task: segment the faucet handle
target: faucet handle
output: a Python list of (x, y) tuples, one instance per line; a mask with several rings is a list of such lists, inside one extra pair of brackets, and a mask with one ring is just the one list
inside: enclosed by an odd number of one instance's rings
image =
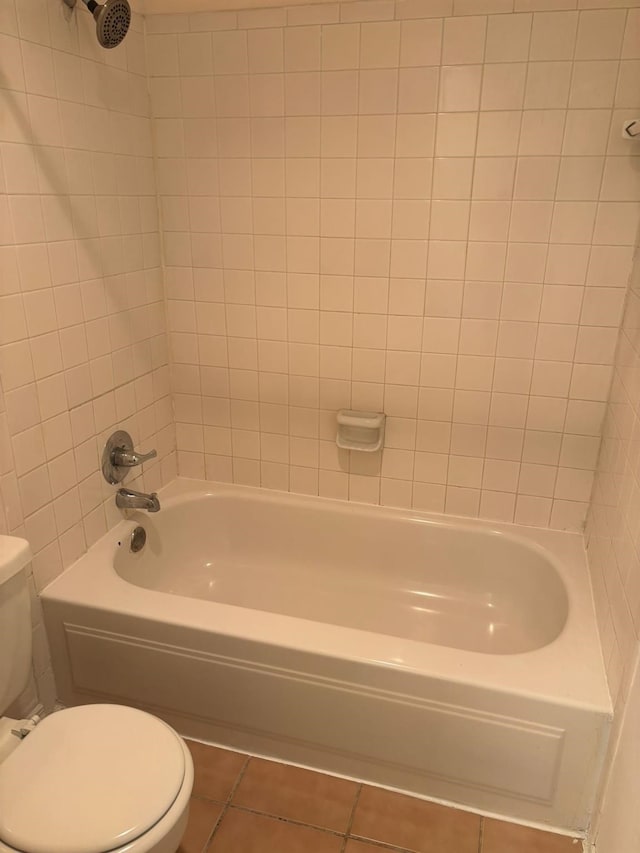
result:
[(147, 453), (139, 453), (134, 450), (132, 438), (126, 431), (118, 430), (109, 437), (103, 451), (102, 458), (102, 472), (108, 483), (113, 484), (120, 483), (125, 477), (129, 468), (137, 466), (157, 456), (157, 450), (152, 450)]
[(141, 453), (123, 447), (112, 450), (112, 462), (117, 467), (134, 467), (140, 465), (153, 458), (157, 457), (157, 451), (153, 449), (147, 453)]

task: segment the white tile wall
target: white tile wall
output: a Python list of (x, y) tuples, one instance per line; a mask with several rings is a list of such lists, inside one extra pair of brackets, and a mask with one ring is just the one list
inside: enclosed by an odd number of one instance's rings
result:
[[(0, 382), (0, 443), (6, 438), (7, 433), (6, 422), (6, 409), (1, 381)], [(9, 530), (4, 502), (1, 491), (0, 492), (0, 535), (7, 535)], [(0, 444), (0, 460), (4, 459), (7, 452), (7, 448)]]
[(639, 496), (638, 441), (640, 434), (640, 302), (640, 257), (637, 257), (627, 303), (617, 355), (613, 382), (604, 425), (602, 446), (587, 525), (588, 552), (605, 658), (607, 665), (612, 695), (622, 703), (625, 699), (632, 667), (640, 636), (640, 537), (638, 533), (640, 522)]
[[(631, 146), (620, 139), (621, 122), (637, 112), (640, 45), (637, 3), (541, 0), (445, 2), (372, 0), (346, 4), (147, 18), (147, 43), (165, 260), (180, 473), (294, 491), (557, 527), (580, 528), (588, 504), (639, 213), (640, 180)], [(334, 443), (334, 412), (341, 407), (384, 410), (389, 418), (385, 453), (368, 456), (338, 452)]]
[(639, 556), (640, 496), (639, 446), (640, 422), (640, 254), (636, 255), (616, 359), (614, 376), (603, 429), (603, 437), (586, 531), (588, 556), (605, 663), (615, 712), (609, 759), (610, 770), (602, 814), (596, 819), (597, 849), (603, 853), (633, 849), (632, 839), (638, 837), (640, 826), (637, 816), (621, 786), (620, 777), (627, 773), (628, 758), (638, 746), (627, 742), (633, 734), (633, 704), (632, 682), (640, 648), (640, 560)]
[[(99, 476), (100, 451), (105, 437), (118, 425), (128, 428), (141, 447), (157, 446), (160, 459), (146, 469), (140, 483), (149, 490), (174, 476), (175, 462), (157, 212), (142, 19), (136, 18), (123, 47), (107, 52), (97, 46), (93, 20), (81, 3), (72, 14), (62, 2), (0, 0), (0, 381), (0, 490), (4, 513), (0, 512), (0, 528), (29, 538), (34, 554), (32, 567), (34, 672), (42, 701), (49, 706), (56, 697), (36, 592), (103, 534), (116, 519), (112, 490)], [(36, 692), (31, 684), (22, 704), (27, 710)]]

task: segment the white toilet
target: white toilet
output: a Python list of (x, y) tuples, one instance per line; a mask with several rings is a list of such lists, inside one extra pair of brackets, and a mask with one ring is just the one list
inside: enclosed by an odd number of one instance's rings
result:
[[(189, 800), (193, 783), (193, 764), (188, 750), (180, 737), (166, 723), (142, 711), (124, 706), (102, 704), (76, 707), (56, 712), (40, 721), (0, 719), (0, 853), (176, 853), (187, 823)], [(31, 630), (28, 592), (24, 570), (31, 556), (27, 541), (0, 535), (0, 714), (12, 703), (26, 686), (31, 658)]]

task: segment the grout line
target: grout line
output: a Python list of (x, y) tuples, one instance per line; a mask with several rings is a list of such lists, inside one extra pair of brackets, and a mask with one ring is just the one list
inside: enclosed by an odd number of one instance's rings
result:
[[(576, 323), (576, 336), (571, 356), (571, 368), (569, 376), (569, 384), (565, 394), (562, 398), (566, 403), (560, 431), (561, 437), (550, 500), (549, 513), (546, 526), (551, 528), (556, 498), (556, 492), (561, 466), (562, 447), (565, 441), (567, 418), (571, 401), (571, 388), (576, 365), (576, 355), (579, 333), (582, 326), (581, 318), (586, 294), (588, 271), (592, 251), (598, 207), (600, 203), (605, 169), (604, 162), (594, 216), (589, 247), (589, 259), (582, 288), (582, 296)], [(558, 170), (555, 181), (552, 211), (543, 276), (543, 288), (537, 323), (536, 340), (534, 352), (534, 371), (540, 333), (542, 309), (548, 266), (554, 219), (559, 202), (558, 195), (563, 157), (567, 156), (564, 152), (567, 129), (571, 108), (571, 95), (576, 71), (578, 36), (582, 11), (578, 9), (578, 14), (574, 39), (567, 99), (564, 109), (564, 118), (560, 151), (558, 155)], [(613, 98), (614, 103), (619, 71), (619, 61)], [(527, 417), (532, 395), (528, 395)], [(605, 149), (604, 157), (606, 162), (607, 153)]]
[[(375, 847), (381, 850), (390, 851), (390, 853), (415, 853), (415, 851), (408, 850), (407, 848), (401, 848), (389, 843), (361, 836), (349, 836), (346, 840), (347, 842), (351, 838), (362, 843), (370, 844)], [(457, 851), (453, 851), (442, 850), (437, 853), (457, 853)]]
[(345, 835), (350, 836), (355, 816), (355, 814), (363, 788), (362, 782), (357, 789), (352, 807), (351, 813), (349, 818)]
[(341, 838), (345, 838), (345, 833), (337, 830), (302, 821), (297, 819), (259, 810), (253, 807), (228, 803), (225, 809), (233, 809), (240, 812), (256, 815), (281, 822), (311, 829), (322, 832)]
[(485, 817), (481, 816), (480, 820), (480, 824), (478, 842), (478, 853), (482, 853), (483, 841), (484, 831)]
[(205, 842), (202, 848), (202, 853), (206, 853), (212, 841), (215, 834), (220, 826), (228, 807), (225, 805), (223, 805), (219, 815), (207, 837)]
[(226, 803), (230, 805), (235, 794), (245, 774), (251, 760), (252, 756), (246, 755), (245, 761), (243, 765), (236, 778), (236, 780), (231, 789), (228, 795)]
[(235, 781), (227, 797), (226, 801), (222, 804), (222, 808), (218, 817), (211, 831), (208, 836), (205, 844), (202, 849), (204, 853), (207, 851), (230, 806), (231, 800), (241, 781), (247, 769), (251, 756), (245, 754), (245, 761), (237, 776)]

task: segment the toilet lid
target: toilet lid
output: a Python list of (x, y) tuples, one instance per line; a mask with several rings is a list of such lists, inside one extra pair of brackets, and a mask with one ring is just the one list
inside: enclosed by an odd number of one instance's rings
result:
[(0, 765), (0, 840), (14, 849), (31, 853), (103, 853), (131, 842), (147, 831), (169, 810), (182, 785), (185, 769), (183, 746), (177, 734), (159, 719), (139, 710), (115, 705), (87, 705), (54, 713), (43, 720)]

